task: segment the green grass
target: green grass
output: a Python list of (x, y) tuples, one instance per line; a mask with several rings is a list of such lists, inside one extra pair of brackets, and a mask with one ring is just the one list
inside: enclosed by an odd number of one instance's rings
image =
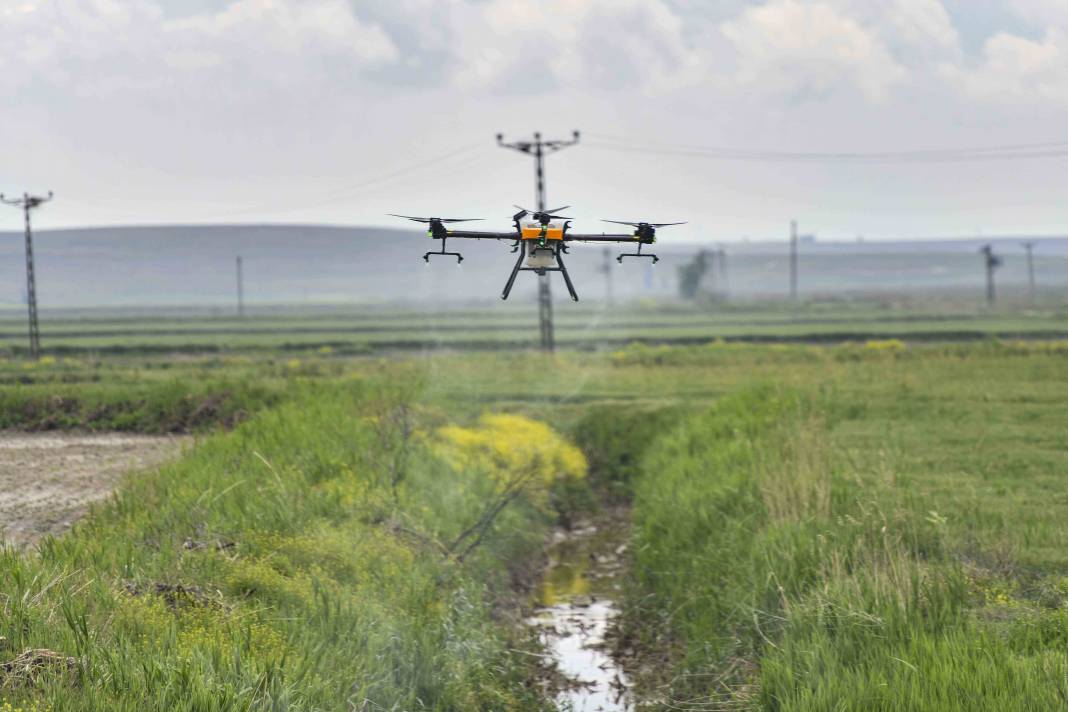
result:
[[(691, 707), (785, 710), (1019, 710), (1064, 708), (1068, 699), (1068, 498), (1064, 489), (1068, 350), (1062, 342), (1012, 341), (922, 345), (888, 340), (827, 346), (712, 343), (689, 346), (634, 345), (605, 352), (427, 354), (405, 358), (345, 357), (330, 353), (88, 359), (0, 363), (0, 398), (9, 427), (96, 427), (86, 415), (109, 403), (115, 415), (98, 425), (148, 431), (212, 427), (178, 463), (131, 478), (117, 498), (37, 554), (8, 551), (0, 559), (0, 665), (27, 649), (47, 648), (76, 659), (72, 668), (42, 668), (38, 677), (0, 687), (0, 703), (61, 709), (499, 710), (548, 708), (514, 601), (532, 576), (551, 525), (592, 504), (583, 486), (523, 497), (506, 509), (481, 547), (462, 564), (440, 552), (491, 500), (493, 478), (446, 465), (427, 439), (440, 425), (473, 423), (485, 412), (522, 413), (567, 434), (586, 451), (594, 490), (633, 505), (634, 551), (617, 646), (630, 655), (653, 708), (688, 699)], [(190, 419), (186, 404), (223, 394), (241, 418)], [(405, 441), (390, 420), (409, 405), (420, 437)], [(396, 489), (389, 475), (399, 462), (406, 476)]]
[[(725, 708), (748, 707), (775, 710), (1023, 710), (1063, 708), (1068, 702), (1068, 499), (1063, 496), (1065, 400), (1068, 395), (1063, 349), (1019, 345), (861, 353), (849, 359), (788, 359), (764, 385), (746, 385), (655, 442), (643, 462), (634, 497), (636, 532), (635, 579), (619, 644), (648, 658), (673, 660), (645, 682), (670, 699)], [(701, 355), (691, 352), (673, 356), (693, 370)]]
[[(393, 710), (542, 709), (543, 701), (532, 681), (531, 656), (510, 652), (528, 645), (517, 629), (499, 624), (513, 569), (538, 552), (552, 517), (539, 503), (522, 497), (505, 511), (484, 544), (462, 563), (443, 554), (434, 542), (449, 542), (478, 517), (492, 493), (492, 481), (478, 472), (453, 470), (419, 437), (410, 441), (378, 426), (409, 398), (401, 384), (345, 379), (327, 388), (308, 382), (284, 404), (255, 416), (231, 432), (208, 437), (176, 464), (132, 478), (115, 501), (101, 508), (63, 539), (45, 541), (38, 556), (7, 550), (0, 557), (0, 661), (30, 649), (49, 649), (73, 658), (70, 667), (43, 665), (27, 676), (0, 676), (0, 697), (17, 707), (40, 703), (53, 710)], [(395, 486), (387, 472), (403, 451), (405, 477)], [(424, 413), (419, 427), (431, 428), (438, 417)]]

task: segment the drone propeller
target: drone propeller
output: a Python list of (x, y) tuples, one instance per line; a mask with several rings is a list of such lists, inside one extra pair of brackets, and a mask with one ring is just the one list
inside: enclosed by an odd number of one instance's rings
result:
[(539, 214), (553, 215), (567, 209), (572, 206), (563, 206), (558, 208), (545, 210), (544, 211), (530, 210), (518, 205), (513, 206), (524, 212), (530, 214)]
[(572, 220), (573, 218), (557, 215), (561, 211), (566, 210), (572, 206), (564, 206), (553, 209), (541, 211), (532, 211), (515, 204), (515, 207), (522, 211), (513, 217), (514, 220), (520, 220), (528, 215), (541, 223), (546, 224), (552, 220)]
[(641, 229), (642, 227), (657, 228), (687, 224), (684, 222), (662, 223), (635, 222), (627, 221), (608, 220), (602, 219), (603, 222), (626, 225)]
[(467, 218), (463, 219), (449, 218), (425, 218), (394, 214), (388, 214), (392, 216), (406, 219), (425, 224), (436, 223), (453, 223), (473, 221), (477, 221), (482, 219), (473, 219)]

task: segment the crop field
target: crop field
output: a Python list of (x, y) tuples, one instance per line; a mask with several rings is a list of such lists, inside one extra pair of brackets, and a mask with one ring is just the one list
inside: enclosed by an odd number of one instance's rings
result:
[[(567, 686), (529, 620), (551, 542), (607, 516), (619, 531), (616, 609), (603, 646), (630, 687), (624, 709), (741, 710), (1033, 710), (1068, 707), (1068, 410), (1068, 345), (1041, 336), (1059, 331), (1062, 314), (1056, 307), (989, 314), (853, 306), (761, 313), (651, 309), (598, 321), (597, 350), (564, 349), (552, 356), (513, 350), (376, 351), (400, 334), (426, 339), (425, 314), (356, 315), (70, 319), (50, 322), (44, 359), (32, 363), (13, 353), (0, 363), (0, 414), (9, 433), (117, 433), (185, 438), (180, 454), (141, 464), (68, 531), (0, 552), (0, 710), (551, 710)], [(525, 328), (527, 313), (476, 311), (448, 313), (433, 334), (506, 342)], [(578, 344), (595, 310), (561, 318), (561, 342)], [(201, 342), (220, 351), (155, 354), (152, 347)], [(799, 343), (732, 343), (731, 335), (762, 335)], [(945, 341), (957, 329), (1006, 337)], [(700, 334), (704, 343), (671, 343), (671, 334)], [(617, 332), (621, 341), (646, 333), (652, 343), (610, 344)], [(914, 336), (929, 328), (944, 340), (928, 343)]]
[[(265, 349), (304, 352), (322, 349), (351, 354), (434, 349), (496, 350), (537, 345), (536, 309), (508, 304), (466, 308), (368, 307), (311, 307), (301, 311), (261, 307), (242, 318), (210, 312), (161, 311), (140, 314), (109, 311), (55, 312), (42, 319), (42, 342), (47, 352), (57, 355), (233, 352), (257, 352)], [(1062, 338), (1068, 335), (1068, 303), (1059, 298), (1045, 300), (1035, 306), (1017, 302), (992, 311), (973, 302), (848, 300), (809, 302), (796, 309), (774, 302), (705, 305), (635, 302), (622, 311), (600, 304), (566, 304), (556, 307), (556, 341), (564, 347), (588, 350), (618, 346), (637, 341), (664, 344), (699, 344), (713, 339), (779, 342), (826, 342), (894, 338), (916, 341), (998, 338)], [(21, 354), (26, 340), (24, 314), (8, 310), (0, 318), (0, 351)]]

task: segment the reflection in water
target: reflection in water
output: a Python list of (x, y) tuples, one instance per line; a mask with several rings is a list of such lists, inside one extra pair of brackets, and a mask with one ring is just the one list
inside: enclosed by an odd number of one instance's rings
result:
[(590, 526), (560, 534), (550, 550), (550, 563), (535, 600), (537, 607), (530, 623), (538, 628), (546, 648), (555, 660), (558, 668), (572, 683), (557, 696), (561, 707), (579, 712), (625, 712), (632, 708), (627, 677), (606, 650), (604, 639), (616, 611), (614, 603), (619, 587), (620, 557), (626, 548), (623, 542), (624, 528), (617, 526)]

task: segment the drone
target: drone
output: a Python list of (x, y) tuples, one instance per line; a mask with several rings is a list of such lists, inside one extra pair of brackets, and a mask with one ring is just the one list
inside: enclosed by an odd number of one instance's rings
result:
[(511, 252), (519, 253), (502, 293), (502, 299), (507, 300), (520, 271), (529, 271), (541, 275), (560, 271), (572, 299), (577, 302), (579, 299), (563, 260), (572, 242), (637, 244), (636, 252), (619, 254), (616, 260), (622, 265), (624, 258), (650, 258), (654, 264), (659, 261), (658, 256), (650, 252), (642, 253), (642, 247), (655, 243), (657, 229), (686, 223), (657, 223), (604, 220), (611, 223), (634, 227), (634, 232), (627, 234), (578, 234), (569, 232), (572, 219), (558, 214), (571, 206), (545, 210), (530, 211), (520, 206), (514, 206), (520, 211), (512, 216), (513, 230), (506, 232), (497, 232), (449, 229), (446, 225), (480, 220), (480, 218), (428, 218), (391, 214), (389, 215), (428, 225), (428, 237), (441, 241), (441, 249), (425, 253), (422, 259), (429, 264), (431, 256), (455, 256), (459, 265), (463, 260), (462, 253), (445, 251), (448, 238), (512, 241)]

